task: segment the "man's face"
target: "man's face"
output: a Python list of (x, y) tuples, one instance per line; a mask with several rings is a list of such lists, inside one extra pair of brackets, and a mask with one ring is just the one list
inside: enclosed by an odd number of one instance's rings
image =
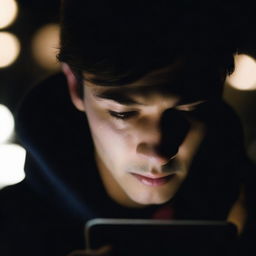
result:
[(84, 97), (81, 103), (86, 114), (95, 148), (95, 158), (104, 185), (109, 196), (122, 205), (130, 207), (142, 207), (148, 205), (165, 203), (173, 197), (187, 176), (193, 159), (204, 137), (205, 131), (205, 126), (202, 122), (190, 117), (190, 113), (205, 103), (203, 99), (185, 103), (182, 96), (162, 90), (160, 84), (166, 84), (164, 73), (169, 71), (164, 69), (153, 73), (131, 84), (118, 87), (114, 86), (110, 87), (96, 85), (90, 82), (85, 82), (84, 89)]

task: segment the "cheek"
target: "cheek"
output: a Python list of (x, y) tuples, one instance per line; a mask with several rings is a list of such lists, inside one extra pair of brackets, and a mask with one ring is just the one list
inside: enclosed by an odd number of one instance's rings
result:
[(87, 109), (86, 114), (87, 112), (87, 117), (94, 143), (98, 151), (104, 151), (104, 154), (120, 154), (120, 152), (125, 152), (129, 151), (131, 152), (134, 147), (134, 140), (131, 132), (115, 122), (107, 113), (101, 113), (103, 112), (98, 110), (92, 109)]
[(180, 157), (189, 162), (191, 162), (193, 157), (194, 157), (198, 150), (200, 145), (202, 142), (205, 136), (205, 129), (206, 129), (205, 125), (199, 122), (194, 122), (193, 124), (192, 122), (192, 127), (188, 134), (187, 135), (184, 141), (180, 147), (179, 152)]

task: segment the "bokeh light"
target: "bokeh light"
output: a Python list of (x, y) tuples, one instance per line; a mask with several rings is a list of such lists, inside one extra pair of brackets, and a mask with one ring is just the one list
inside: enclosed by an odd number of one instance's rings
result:
[(9, 109), (5, 106), (0, 104), (0, 144), (6, 142), (12, 136), (14, 128), (14, 119), (12, 114)]
[(11, 25), (16, 18), (17, 16), (18, 10), (18, 6), (16, 2), (17, 1), (11, 0), (0, 0), (0, 29), (6, 28), (7, 26)]
[(256, 60), (253, 58), (247, 55), (243, 54), (240, 54), (235, 56), (235, 70), (233, 74), (227, 77), (227, 78), (226, 82), (231, 86), (236, 89), (241, 90), (255, 90), (256, 88)]
[(16, 36), (8, 32), (0, 32), (0, 68), (6, 67), (12, 64), (17, 58), (20, 52), (20, 45), (19, 41)]
[(24, 168), (26, 152), (25, 149), (18, 145), (14, 144), (2, 144), (4, 145), (0, 145), (0, 188), (17, 183), (23, 180), (25, 176), (24, 172)]
[(39, 65), (48, 70), (57, 70), (59, 69), (59, 65), (56, 56), (58, 52), (59, 44), (59, 26), (56, 24), (48, 24), (38, 30), (33, 39), (32, 45), (32, 49), (34, 57), (38, 63)]

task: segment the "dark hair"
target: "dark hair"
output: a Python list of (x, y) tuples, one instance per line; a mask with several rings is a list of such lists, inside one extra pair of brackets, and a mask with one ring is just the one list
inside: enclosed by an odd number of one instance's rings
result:
[[(224, 74), (232, 73), (234, 67), (233, 56), (238, 47), (234, 29), (234, 21), (224, 4), (219, 5), (218, 1), (206, 2), (184, 0), (168, 1), (159, 0), (153, 3), (143, 0), (132, 1), (90, 0), (63, 0), (61, 12), (61, 43), (58, 57), (59, 61), (68, 63), (79, 80), (87, 79), (97, 84), (104, 85), (124, 85), (135, 81), (153, 70), (170, 65), (182, 56), (195, 61), (193, 66), (200, 65)], [(93, 78), (83, 77), (83, 72), (94, 74)]]

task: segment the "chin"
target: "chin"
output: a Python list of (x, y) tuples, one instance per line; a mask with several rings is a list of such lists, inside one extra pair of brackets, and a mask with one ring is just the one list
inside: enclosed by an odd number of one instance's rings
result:
[(160, 205), (165, 203), (172, 199), (172, 196), (163, 196), (155, 195), (151, 196), (145, 195), (147, 196), (141, 196), (139, 199), (138, 197), (132, 198), (131, 199), (138, 204), (146, 206), (153, 205)]

